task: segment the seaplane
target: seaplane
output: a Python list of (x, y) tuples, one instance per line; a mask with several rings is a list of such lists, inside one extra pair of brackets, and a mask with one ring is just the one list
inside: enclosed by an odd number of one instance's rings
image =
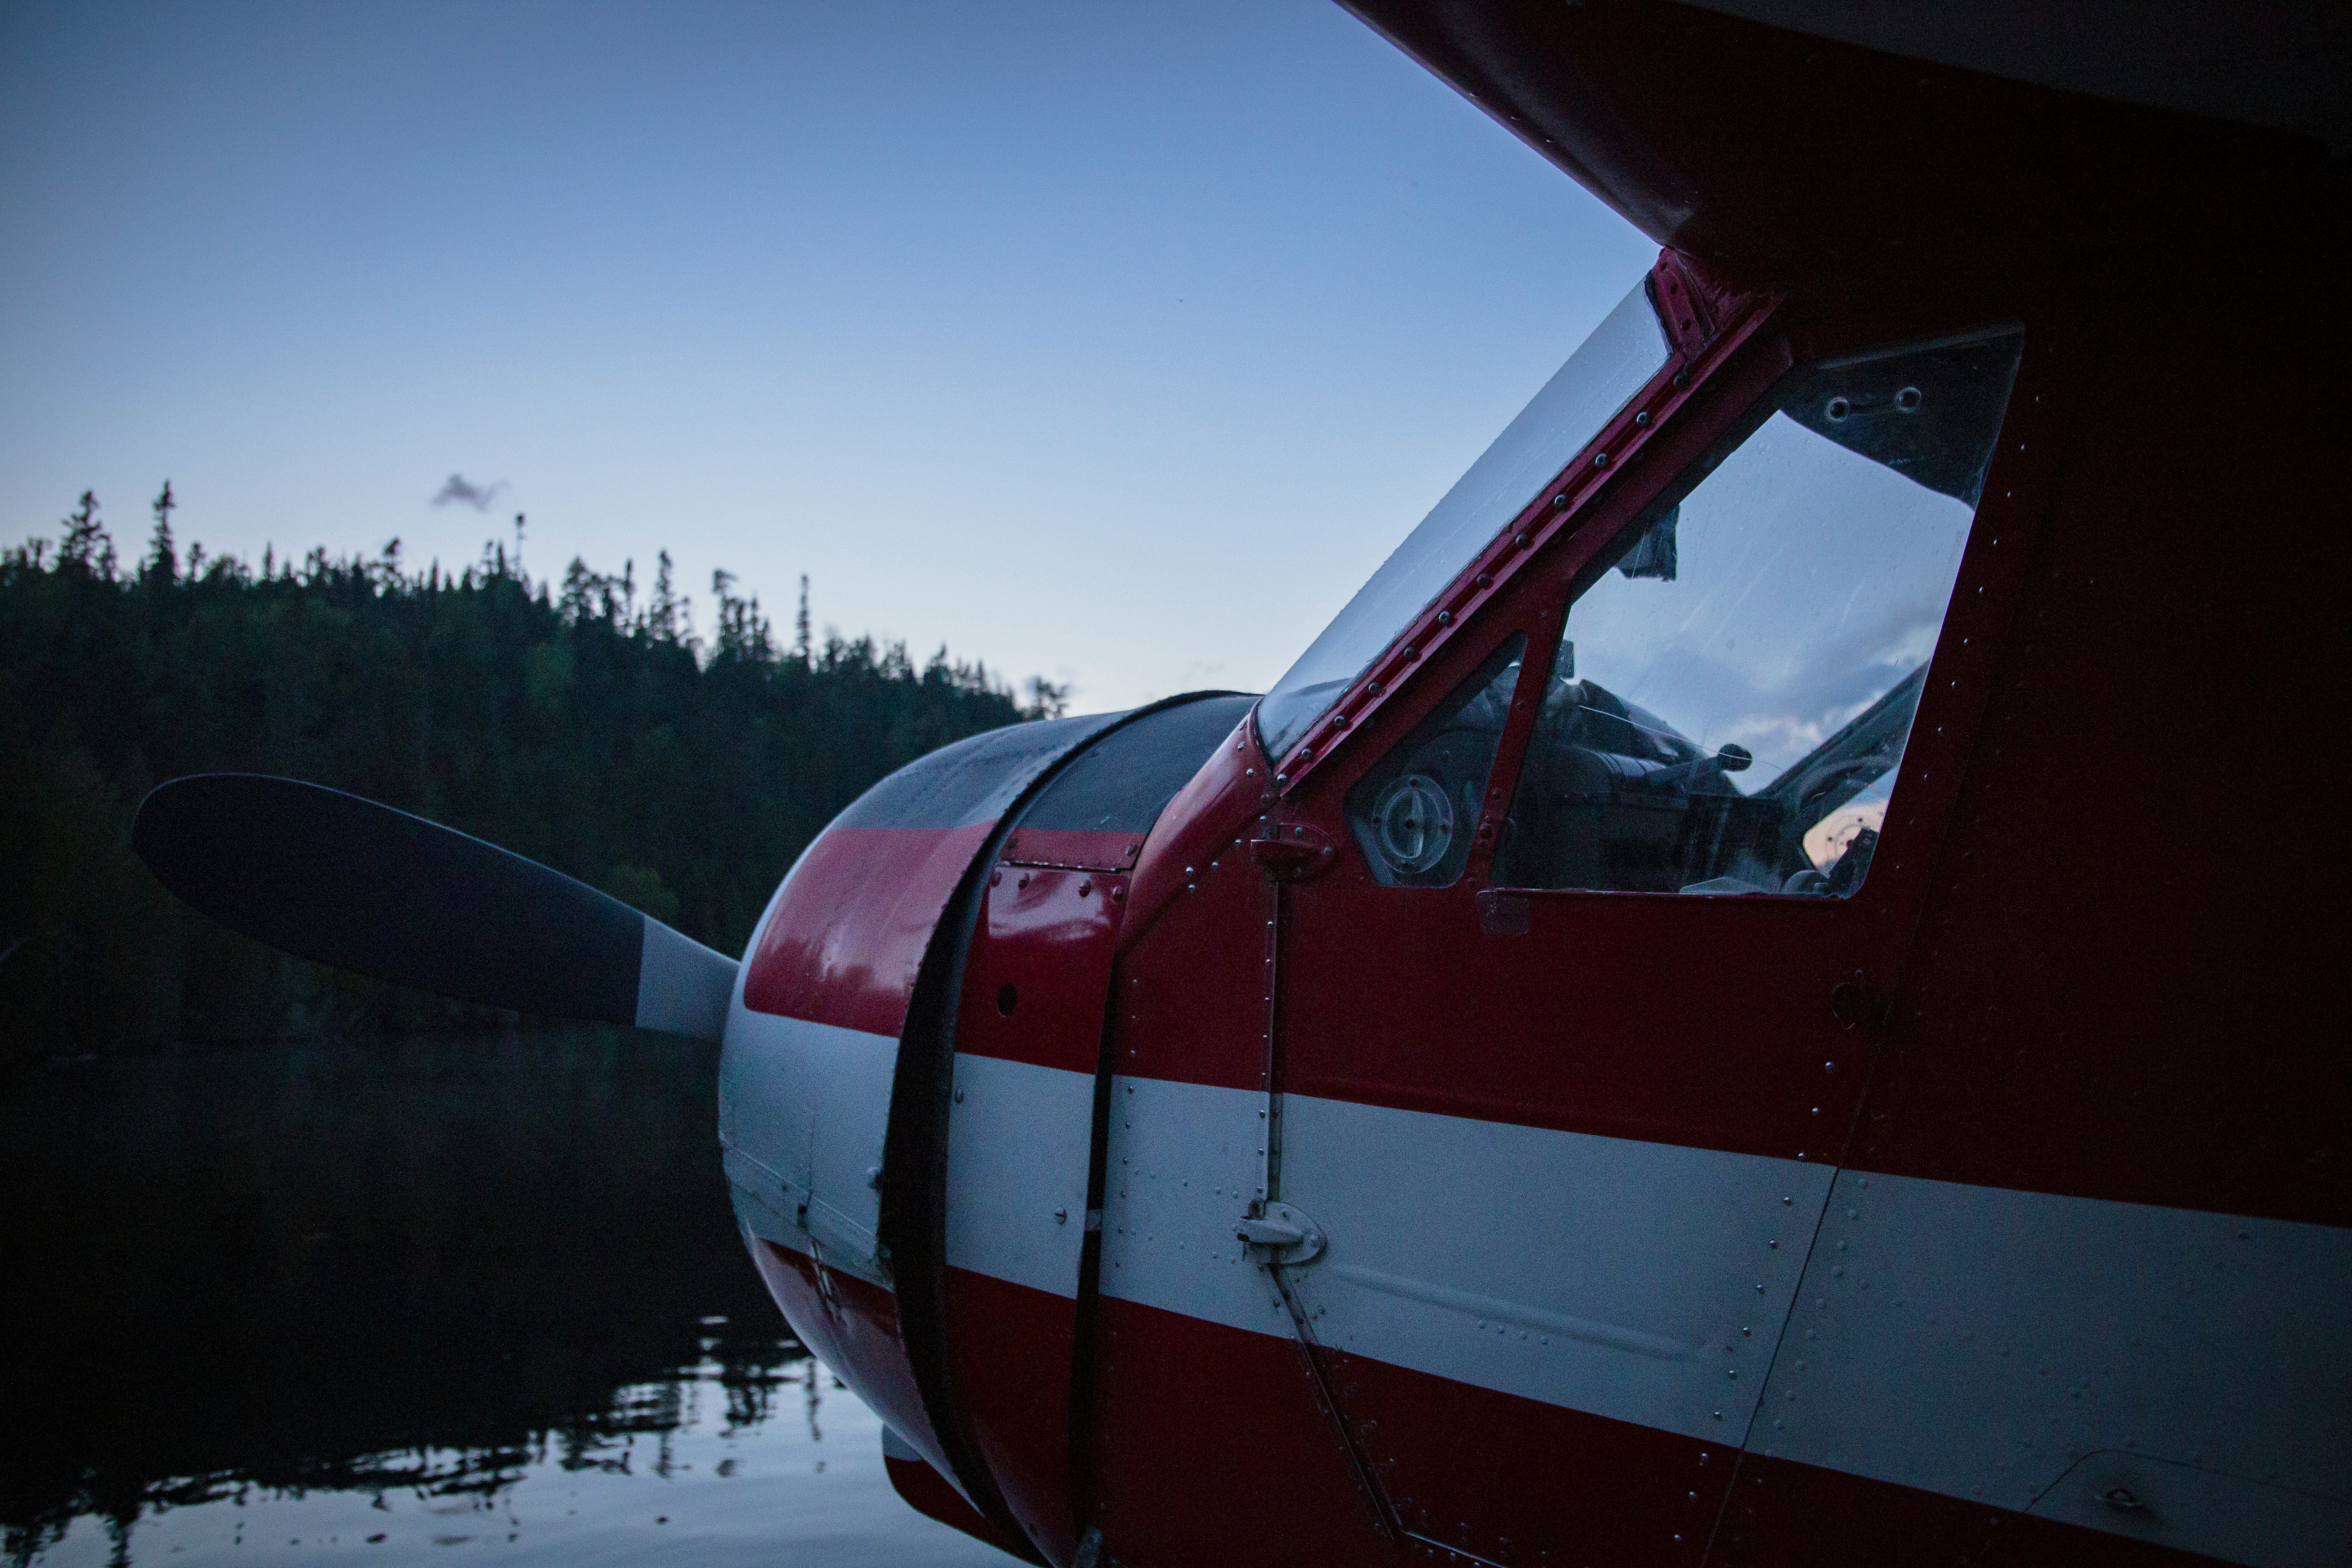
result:
[(564, 876), (444, 827), (300, 781), (213, 773), (165, 783), (142, 806), (134, 846), (190, 904), (288, 952), (458, 997), (721, 1042), (718, 1135), (742, 1239), (792, 1331), (887, 1423), (887, 1467), (908, 1503), (1024, 1561), (1068, 1568), (1343, 1564), (2341, 1564), (2352, 1561), (2352, 1134), (2343, 890), (2304, 848), (2305, 784), (2341, 776), (2347, 632), (2344, 16), (2318, 3), (1865, 6), (1828, 0), (1349, 0), (1354, 13), (1658, 243), (1653, 266), (1273, 687), (1008, 726), (928, 754), (856, 799), (787, 870), (740, 958), (720, 954)]

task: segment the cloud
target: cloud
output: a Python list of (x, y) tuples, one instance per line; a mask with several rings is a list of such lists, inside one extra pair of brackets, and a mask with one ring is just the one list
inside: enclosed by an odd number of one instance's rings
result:
[(452, 473), (430, 503), (436, 508), (455, 503), (465, 504), (478, 511), (487, 511), (501, 493), (510, 488), (503, 479), (485, 485), (469, 481), (460, 473)]

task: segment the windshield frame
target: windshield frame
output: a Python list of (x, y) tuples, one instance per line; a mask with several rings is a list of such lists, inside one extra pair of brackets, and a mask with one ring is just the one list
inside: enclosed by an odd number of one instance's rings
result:
[(1646, 272), (1623, 295), (1360, 586), (1266, 693), (1257, 718), (1264, 743), (1269, 750), (1286, 751), (1306, 734), (1416, 615), (1443, 595), (1465, 564), (1537, 496), (1545, 493), (1620, 412), (1642, 395), (1674, 355), (1675, 342), (1661, 314), (1652, 279)]
[[(1258, 743), (1274, 761), (1276, 791), (1293, 795), (1344, 748), (1346, 738), (1402, 696), (1421, 667), (1470, 631), (1483, 607), (1505, 595), (1549, 542), (1580, 530), (1633, 485), (1644, 484), (1643, 456), (1675, 432), (1676, 415), (1716, 379), (1717, 371), (1757, 336), (1784, 301), (1778, 293), (1745, 292), (1712, 285), (1674, 251), (1664, 251), (1643, 285), (1670, 347), (1665, 361), (1643, 385), (1463, 564), (1457, 573), (1323, 709), (1283, 754), (1275, 753), (1262, 722), (1264, 700), (1252, 714)], [(1786, 348), (1776, 357), (1786, 369)], [(1650, 475), (1650, 489), (1664, 481)]]

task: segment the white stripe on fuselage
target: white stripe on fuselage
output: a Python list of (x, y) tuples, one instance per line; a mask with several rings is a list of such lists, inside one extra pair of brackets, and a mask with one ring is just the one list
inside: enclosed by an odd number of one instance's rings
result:
[[(2247, 1563), (2352, 1562), (2352, 1233), (2336, 1227), (1847, 1171), (1840, 1173), (1750, 1444), (1756, 1451), (2188, 1547), (2158, 1526), (2194, 1514), (2197, 1552)], [(2103, 1499), (2119, 1484), (2108, 1473), (2143, 1459), (2171, 1461), (2189, 1475), (2156, 1463), (2130, 1491), (2142, 1507), (2122, 1510)], [(2333, 1510), (2291, 1492), (2339, 1499)]]
[(1076, 1300), (1084, 1237), (1095, 1080), (1093, 1075), (959, 1052), (955, 1059), (947, 1184), (946, 1256), (949, 1266), (991, 1276)]
[[(2040, 1512), (2237, 1560), (2284, 1564), (2339, 1560), (2344, 1509), (2315, 1499), (2352, 1495), (2352, 1361), (2340, 1321), (2352, 1294), (2352, 1231), (1848, 1172), (1841, 1177), (1815, 1239), (1832, 1172), (1809, 1163), (1286, 1096), (1280, 1197), (1314, 1219), (1328, 1239), (1323, 1256), (1289, 1272), (1328, 1344), (1450, 1380), (1702, 1438), (1753, 1439), (1759, 1450), (1876, 1479)], [(1287, 1335), (1289, 1321), (1263, 1269), (1246, 1261), (1233, 1232), (1262, 1175), (1263, 1093), (1123, 1078), (1114, 1082), (1102, 1279), (1105, 1294), (1254, 1331)], [(2147, 1458), (2159, 1504), (2123, 1510), (2084, 1489), (2103, 1450)], [(2197, 1468), (2194, 1481), (2166, 1480), (2156, 1459)]]
[(754, 1011), (743, 1006), (740, 981), (728, 1022), (720, 1068), (720, 1136), (730, 1184), (755, 1203), (738, 1210), (755, 1235), (802, 1252), (819, 1249), (827, 1264), (887, 1285), (887, 1269), (877, 1252), (879, 1194), (875, 1178), (881, 1166), (898, 1044), (891, 1037)]

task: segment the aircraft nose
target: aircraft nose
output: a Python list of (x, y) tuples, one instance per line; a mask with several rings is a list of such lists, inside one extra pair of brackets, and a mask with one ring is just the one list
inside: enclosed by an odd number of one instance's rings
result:
[(924, 758), (870, 790), (822, 833), (782, 881), (756, 931), (726, 1020), (719, 1125), (733, 1205), (756, 1264), (795, 1332), (933, 1469), (1008, 1536), (1025, 1537), (1050, 1561), (1067, 1562), (1076, 1548), (1068, 1476), (1068, 1390), (1087, 1215), (1094, 1100), (1113, 951), (1131, 879), (1157, 815), (1246, 717), (1251, 700), (1219, 694), (1128, 714), (1027, 723), (974, 737)]

